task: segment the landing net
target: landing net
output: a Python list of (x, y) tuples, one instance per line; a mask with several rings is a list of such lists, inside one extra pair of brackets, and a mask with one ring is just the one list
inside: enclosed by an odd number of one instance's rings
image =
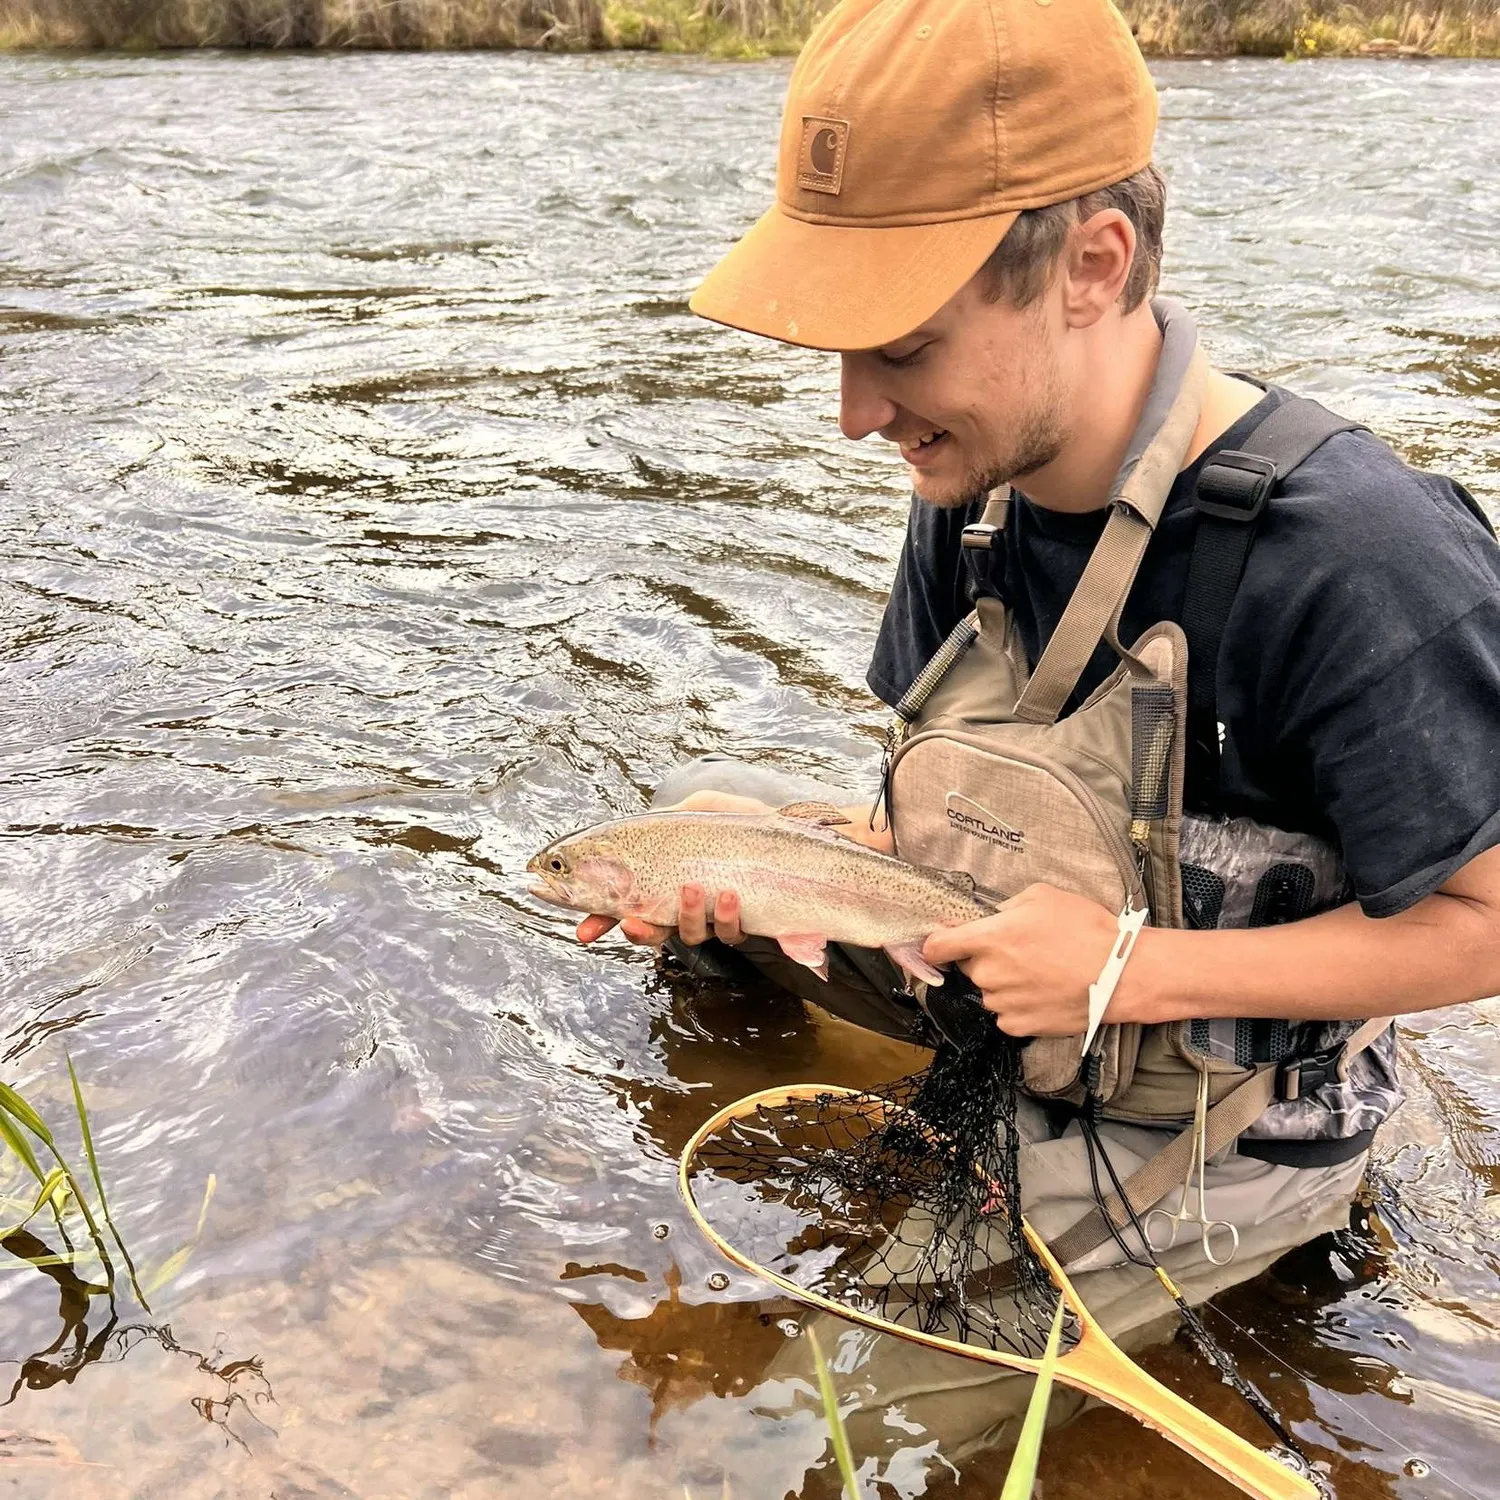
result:
[[(1025, 1360), (1041, 1357), (1060, 1293), (1021, 1229), (1016, 1110), (1021, 1044), (998, 1030), (974, 997), (964, 997), (941, 1020), (947, 1034), (926, 1071), (871, 1092), (797, 1089), (761, 1095), (710, 1128), (684, 1160), (684, 1184), (708, 1231), (734, 1259), (859, 1319)], [(1076, 1339), (1076, 1329), (1067, 1328), (1064, 1348)]]

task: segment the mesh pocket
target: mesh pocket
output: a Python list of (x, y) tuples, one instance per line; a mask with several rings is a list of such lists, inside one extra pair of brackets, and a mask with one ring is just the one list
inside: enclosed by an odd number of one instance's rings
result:
[(1132, 726), (1132, 820), (1154, 820), (1166, 817), (1170, 806), (1170, 787), (1176, 712), (1176, 694), (1170, 684), (1133, 688), (1131, 698)]
[(1302, 864), (1278, 863), (1265, 871), (1257, 882), (1249, 924), (1253, 928), (1277, 925), (1298, 920), (1310, 913), (1313, 903), (1315, 880), (1311, 870)]
[(1225, 882), (1219, 875), (1200, 866), (1186, 864), (1181, 867), (1183, 916), (1186, 927), (1197, 930), (1211, 930), (1218, 927), (1226, 892)]

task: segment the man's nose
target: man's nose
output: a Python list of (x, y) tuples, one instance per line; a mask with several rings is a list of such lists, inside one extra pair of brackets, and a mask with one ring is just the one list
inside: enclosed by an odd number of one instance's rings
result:
[(897, 407), (880, 392), (870, 365), (870, 356), (862, 353), (844, 353), (841, 357), (840, 428), (846, 437), (857, 441), (891, 424), (897, 415)]

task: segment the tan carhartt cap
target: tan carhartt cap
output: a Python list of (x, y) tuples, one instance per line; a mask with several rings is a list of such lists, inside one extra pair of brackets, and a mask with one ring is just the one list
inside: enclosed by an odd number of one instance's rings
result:
[(927, 319), (976, 272), (1024, 209), (1064, 201), (1126, 178), (1150, 164), (1157, 111), (1156, 92), (1127, 24), (1109, 0), (843, 0), (813, 32), (793, 71), (781, 129), (776, 203), (705, 279), (689, 305), (705, 318), (784, 341), (824, 349), (866, 349), (897, 340)]

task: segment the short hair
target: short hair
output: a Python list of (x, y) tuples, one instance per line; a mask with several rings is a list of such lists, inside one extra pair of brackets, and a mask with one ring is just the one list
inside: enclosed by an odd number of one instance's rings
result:
[(1129, 219), (1137, 234), (1134, 256), (1119, 302), (1130, 313), (1157, 290), (1160, 274), (1166, 190), (1164, 180), (1154, 164), (1117, 183), (1065, 202), (1024, 211), (979, 270), (986, 301), (1010, 300), (1022, 308), (1035, 302), (1046, 289), (1071, 227), (1106, 209), (1117, 209)]

